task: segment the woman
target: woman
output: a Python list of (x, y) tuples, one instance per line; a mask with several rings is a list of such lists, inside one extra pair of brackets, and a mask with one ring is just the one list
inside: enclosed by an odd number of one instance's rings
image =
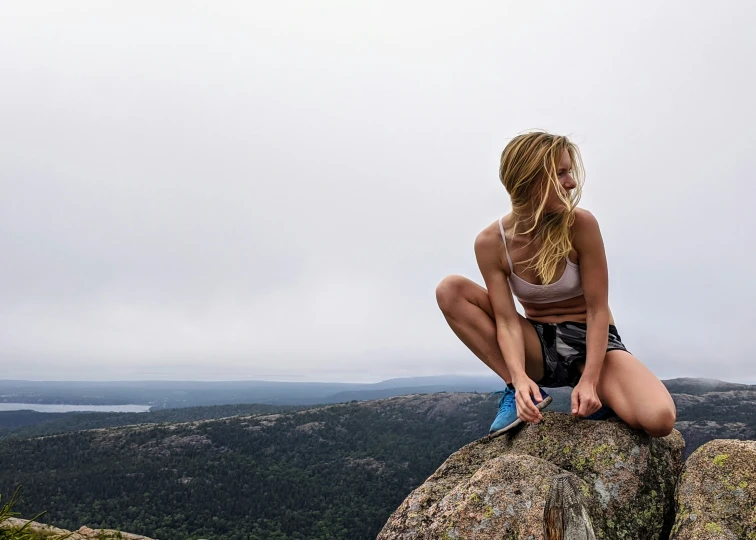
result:
[[(512, 212), (485, 228), (475, 239), (475, 255), (487, 289), (461, 276), (448, 276), (437, 286), (437, 301), (448, 323), (462, 342), (508, 384), (499, 402), (499, 411), (490, 429), (491, 436), (502, 434), (522, 422), (538, 423), (542, 418), (541, 411), (552, 399), (540, 387), (572, 386), (571, 407), (573, 416), (601, 419), (615, 414), (631, 426), (658, 438), (672, 432), (676, 416), (674, 401), (659, 379), (624, 348), (608, 305), (608, 271), (602, 238), (596, 218), (586, 210), (578, 208), (583, 174), (578, 148), (565, 137), (539, 131), (518, 135), (506, 147), (501, 155), (500, 178), (511, 198)], [(513, 294), (524, 308), (526, 319), (517, 313)]]

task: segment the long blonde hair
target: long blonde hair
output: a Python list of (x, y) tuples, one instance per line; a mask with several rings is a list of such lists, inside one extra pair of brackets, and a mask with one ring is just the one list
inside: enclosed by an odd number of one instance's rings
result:
[[(572, 248), (570, 229), (575, 219), (575, 209), (580, 198), (584, 177), (584, 171), (578, 147), (567, 138), (542, 131), (535, 131), (516, 136), (510, 141), (502, 152), (500, 166), (500, 179), (510, 196), (515, 220), (514, 235), (520, 225), (531, 223), (530, 227), (519, 234), (534, 234), (534, 240), (541, 240), (538, 252), (528, 260), (528, 269), (533, 268), (542, 283), (550, 283), (560, 262), (567, 257)], [(572, 163), (573, 177), (577, 185), (570, 193), (565, 194), (558, 179), (557, 168), (564, 150), (568, 151)], [(565, 206), (565, 211), (549, 213), (544, 211), (549, 195), (553, 189)]]

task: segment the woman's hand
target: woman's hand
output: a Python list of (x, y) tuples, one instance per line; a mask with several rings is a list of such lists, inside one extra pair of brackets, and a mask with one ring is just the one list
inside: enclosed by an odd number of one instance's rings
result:
[(517, 412), (517, 416), (524, 422), (535, 423), (539, 422), (543, 417), (541, 412), (533, 402), (534, 397), (537, 403), (542, 401), (541, 392), (538, 384), (526, 377), (519, 381), (514, 381)]
[(602, 404), (597, 394), (597, 384), (587, 380), (581, 379), (574, 388), (571, 395), (571, 406), (573, 416), (585, 417), (589, 416), (600, 409)]

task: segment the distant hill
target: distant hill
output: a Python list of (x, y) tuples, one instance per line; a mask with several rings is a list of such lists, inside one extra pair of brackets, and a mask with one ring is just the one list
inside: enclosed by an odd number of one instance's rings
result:
[(213, 382), (191, 381), (126, 381), (100, 382), (22, 381), (0, 380), (0, 402), (13, 403), (114, 405), (133, 404), (150, 405), (152, 410), (185, 407), (248, 403), (283, 405), (310, 405), (341, 402), (343, 393), (353, 392), (351, 399), (373, 399), (398, 395), (396, 389), (419, 388), (424, 387), (431, 391), (447, 391), (451, 392), (470, 391), (486, 392), (501, 388), (503, 383), (495, 376), (431, 376), (387, 380), (376, 383), (326, 383), (255, 381), (235, 381)]
[[(194, 401), (227, 401), (246, 397), (250, 399), (262, 394), (272, 403), (246, 403), (161, 409), (156, 407), (147, 413), (40, 413), (32, 411), (0, 411), (0, 437), (23, 437), (89, 429), (147, 423), (176, 422), (215, 418), (246, 414), (282, 412), (322, 404), (372, 400), (411, 394), (425, 394), (441, 392), (475, 392), (486, 393), (502, 388), (497, 377), (473, 377), (440, 376), (393, 379), (374, 384), (320, 383), (272, 383), (264, 381), (247, 381), (223, 383), (160, 383), (147, 384), (147, 391), (169, 388), (181, 389), (182, 403)], [(672, 394), (678, 409), (678, 427), (691, 441), (704, 441), (729, 434), (736, 438), (754, 438), (750, 429), (753, 408), (752, 393), (756, 386), (708, 379), (678, 378), (663, 381)], [(571, 388), (548, 388), (553, 400), (550, 410), (569, 412)], [(123, 392), (134, 390), (134, 382), (122, 387), (117, 383), (92, 383), (106, 388), (109, 384)], [(334, 389), (357, 386), (358, 390), (343, 390), (330, 394)], [(90, 388), (86, 394), (80, 394), (77, 399), (94, 394)], [(228, 385), (227, 391), (222, 393), (223, 385)]]
[[(352, 400), (370, 400), (414, 393), (457, 392), (490, 392), (504, 388), (503, 382), (495, 375), (477, 376), (464, 376), (447, 375), (390, 379), (376, 383), (324, 383), (253, 381), (204, 382), (198, 381), (50, 382), (0, 380), (0, 402), (19, 402), (23, 403), (113, 405), (133, 404), (150, 405), (151, 410), (233, 404), (308, 405), (345, 402)], [(700, 394), (707, 392), (748, 388), (748, 385), (706, 379), (678, 378), (664, 381), (671, 393)], [(554, 393), (563, 392), (567, 389), (554, 389)]]
[(756, 385), (745, 385), (707, 379), (674, 379), (665, 383), (670, 391), (677, 407), (677, 418), (676, 427), (683, 435), (686, 441), (684, 458), (701, 445), (711, 440), (721, 438), (729, 438), (745, 440), (756, 440)]
[(727, 382), (714, 379), (700, 378), (676, 378), (663, 381), (665, 385), (670, 393), (676, 393), (697, 395), (709, 392), (724, 392), (732, 390), (742, 390), (755, 389), (756, 385), (751, 385)]
[(71, 412), (67, 413), (44, 413), (26, 410), (20, 411), (0, 411), (0, 439), (7, 437), (29, 437), (89, 429), (145, 424), (173, 423), (222, 418), (243, 415), (280, 413), (299, 410), (304, 407), (260, 404), (240, 404), (158, 410), (142, 413)]

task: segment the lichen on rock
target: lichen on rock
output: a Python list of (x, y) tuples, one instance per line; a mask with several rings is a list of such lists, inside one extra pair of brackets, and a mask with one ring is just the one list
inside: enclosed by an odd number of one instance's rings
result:
[[(55, 540), (59, 539), (72, 540), (153, 540), (144, 536), (111, 529), (94, 529), (84, 526), (73, 532), (33, 521), (28, 526), (26, 530), (30, 532), (35, 538), (44, 538), (48, 540)], [(0, 525), (4, 528), (10, 528), (19, 529), (27, 524), (29, 520), (17, 518), (9, 518)]]
[(720, 440), (711, 441), (698, 448), (685, 463), (676, 493), (676, 518), (670, 539), (675, 540), (710, 540), (739, 539), (756, 540), (756, 441)]

